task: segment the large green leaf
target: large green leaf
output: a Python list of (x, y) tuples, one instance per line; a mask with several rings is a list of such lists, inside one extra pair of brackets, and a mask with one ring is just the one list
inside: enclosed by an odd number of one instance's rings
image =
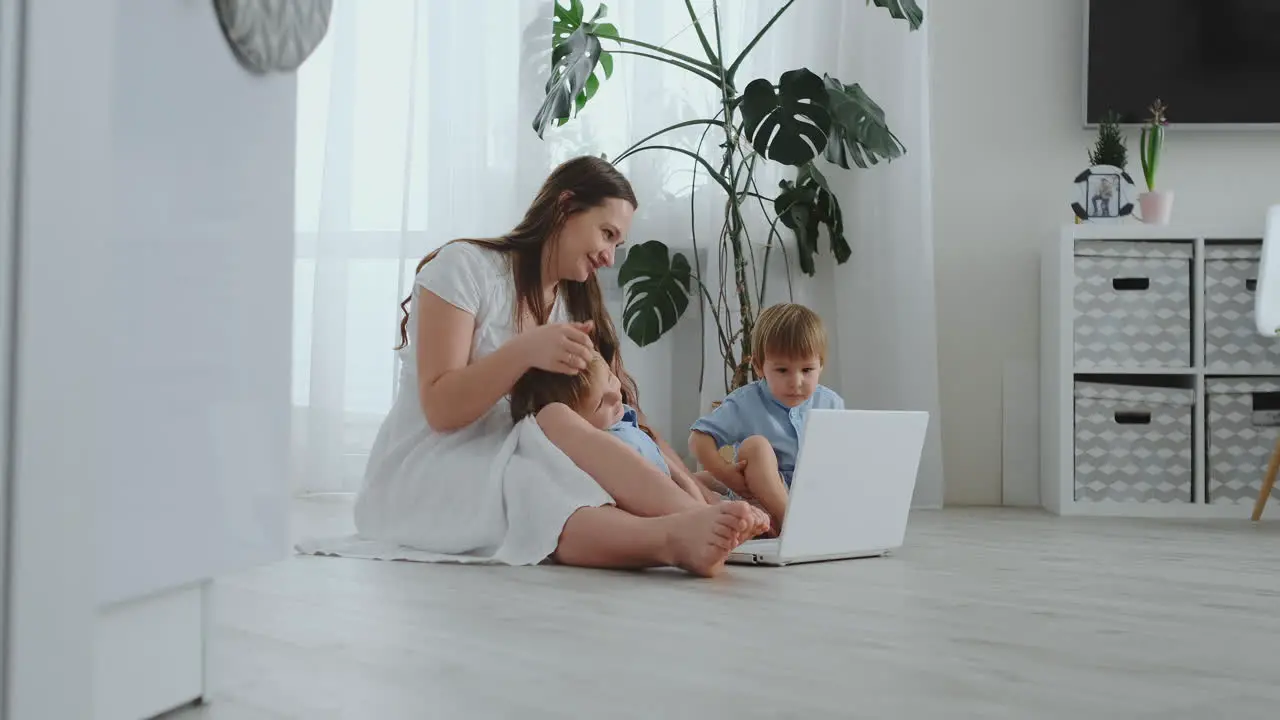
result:
[(619, 270), (618, 284), (626, 290), (622, 323), (625, 333), (638, 345), (642, 347), (652, 343), (672, 328), (688, 308), (692, 289), (692, 270), (688, 261), (682, 253), (670, 254), (663, 242), (652, 240), (631, 249)]
[(540, 138), (552, 120), (570, 118), (575, 96), (584, 91), (597, 63), (600, 51), (600, 41), (580, 28), (555, 49), (560, 54), (553, 62), (551, 75), (546, 85), (546, 96), (533, 122), (533, 127)]
[(891, 160), (900, 156), (905, 152), (905, 148), (888, 127), (883, 110), (868, 96), (858, 84), (847, 85), (825, 74), (823, 80), (827, 94), (827, 102), (832, 118), (831, 130), (824, 154), (827, 160), (846, 169), (850, 169), (850, 163), (864, 169), (883, 160)]
[(814, 259), (819, 250), (818, 245), (819, 225), (826, 225), (831, 249), (839, 265), (848, 260), (852, 253), (843, 232), (843, 220), (841, 208), (825, 177), (813, 164), (809, 163), (800, 168), (795, 182), (784, 180), (778, 183), (782, 191), (775, 200), (774, 208), (781, 222), (795, 232), (800, 269), (806, 274), (812, 276), (816, 269)]
[(807, 69), (803, 68), (782, 73), (777, 89), (766, 79), (756, 79), (746, 86), (741, 97), (741, 107), (744, 131), (755, 150), (762, 156), (787, 165), (800, 166), (812, 160), (818, 153), (823, 151), (831, 125), (831, 118), (827, 108), (827, 93), (821, 78)]
[(873, 2), (876, 6), (886, 9), (896, 19), (906, 20), (909, 24), (912, 31), (917, 30), (924, 21), (924, 13), (914, 0), (868, 0), (868, 6)]
[[(571, 0), (567, 7), (557, 0), (554, 5), (552, 44), (552, 74), (547, 86), (547, 96), (534, 124), (540, 138), (551, 120), (556, 120), (558, 125), (566, 124), (571, 116), (575, 116), (596, 93), (604, 79), (611, 77), (614, 65), (612, 55), (601, 48), (600, 39), (617, 39), (619, 33), (613, 24), (598, 22), (607, 12), (607, 5), (601, 3), (591, 21), (584, 22), (584, 10), (581, 0)], [(563, 78), (565, 69), (579, 61), (588, 61), (588, 67), (575, 67), (574, 72), (583, 74), (582, 84), (565, 87), (553, 87), (558, 79)], [(586, 47), (585, 54), (594, 53), (594, 59), (579, 55)], [(572, 98), (572, 111), (565, 97)], [(596, 71), (597, 67), (603, 74), (603, 80)]]

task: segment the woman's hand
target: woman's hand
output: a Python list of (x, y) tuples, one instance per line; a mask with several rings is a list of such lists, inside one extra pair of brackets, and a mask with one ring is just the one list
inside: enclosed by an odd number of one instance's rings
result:
[(589, 333), (593, 330), (593, 322), (582, 322), (560, 323), (543, 325), (520, 334), (515, 341), (520, 343), (521, 354), (531, 367), (553, 372), (574, 375), (587, 368), (594, 351)]

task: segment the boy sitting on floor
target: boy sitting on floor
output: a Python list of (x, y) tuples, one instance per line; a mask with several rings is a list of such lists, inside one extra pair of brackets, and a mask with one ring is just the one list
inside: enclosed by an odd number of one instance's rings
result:
[[(818, 382), (826, 359), (827, 337), (820, 318), (810, 309), (797, 304), (778, 304), (765, 309), (758, 317), (752, 336), (753, 364), (756, 375), (764, 378), (733, 391), (716, 409), (693, 424), (688, 445), (700, 464), (733, 493), (760, 506), (770, 515), (775, 532), (780, 531), (805, 420), (810, 409), (845, 409), (842, 397)], [(734, 461), (727, 461), (718, 451), (726, 445), (734, 448)]]

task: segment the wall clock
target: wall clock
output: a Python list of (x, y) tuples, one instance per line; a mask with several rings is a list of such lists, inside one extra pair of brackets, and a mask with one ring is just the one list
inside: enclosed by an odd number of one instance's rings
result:
[(291, 72), (297, 69), (322, 41), (328, 29), (333, 0), (213, 0), (222, 30), (239, 62), (253, 73)]

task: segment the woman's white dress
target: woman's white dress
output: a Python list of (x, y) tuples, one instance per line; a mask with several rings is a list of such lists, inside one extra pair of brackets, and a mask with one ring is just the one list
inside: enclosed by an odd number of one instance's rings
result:
[[(362, 538), (406, 546), (431, 553), (434, 560), (534, 565), (553, 553), (566, 520), (579, 508), (612, 504), (612, 497), (547, 439), (531, 417), (513, 426), (506, 396), (471, 426), (447, 434), (434, 431), (427, 424), (419, 402), (415, 354), (417, 343), (432, 340), (416, 337), (419, 288), (424, 288), (476, 317), (471, 362), (490, 353), (513, 337), (514, 284), (506, 255), (461, 242), (446, 245), (417, 275), (408, 325), (409, 344), (400, 351), (401, 369), (397, 397), (373, 444), (355, 511), (356, 530)], [(559, 302), (552, 309), (551, 322), (564, 322), (570, 318)]]

